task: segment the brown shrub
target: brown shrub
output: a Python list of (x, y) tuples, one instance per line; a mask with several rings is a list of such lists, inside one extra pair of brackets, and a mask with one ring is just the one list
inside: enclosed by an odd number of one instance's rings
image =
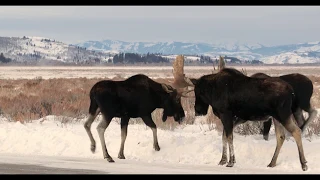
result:
[[(1, 79), (0, 82), (1, 86), (0, 91), (0, 113), (7, 117), (11, 121), (16, 121), (27, 122), (44, 117), (48, 115), (55, 115), (60, 117), (67, 116), (65, 117), (82, 118), (88, 115), (89, 104), (89, 91), (94, 84), (103, 78), (94, 78), (90, 79), (84, 78), (76, 78), (68, 79), (62, 78), (44, 79), (38, 77), (30, 80), (24, 79), (13, 80), (11, 79)], [(152, 116), (157, 126), (162, 129), (174, 129), (178, 126), (189, 124), (193, 124), (195, 119), (194, 112), (194, 108), (195, 98), (181, 98), (182, 105), (186, 113), (186, 120), (181, 124), (179, 124), (172, 119), (174, 118), (168, 118), (166, 122), (162, 122), (162, 109), (157, 109), (153, 112)], [(314, 82), (314, 93), (311, 102), (315, 108), (320, 107), (320, 77), (312, 76), (308, 76)], [(210, 111), (208, 111), (207, 119), (207, 123), (211, 130), (212, 129), (222, 130), (222, 125), (220, 120)], [(257, 133), (257, 126), (261, 126), (259, 124), (249, 123), (247, 126), (238, 126), (244, 134), (248, 134)], [(308, 129), (309, 134), (319, 134), (320, 121), (315, 121), (309, 125), (315, 127)], [(173, 80), (173, 78), (156, 78), (155, 80), (158, 82), (170, 84)], [(139, 118), (138, 119), (130, 122), (131, 123), (143, 123)], [(124, 80), (120, 75), (112, 79), (115, 80)], [(192, 91), (189, 95), (195, 95)]]

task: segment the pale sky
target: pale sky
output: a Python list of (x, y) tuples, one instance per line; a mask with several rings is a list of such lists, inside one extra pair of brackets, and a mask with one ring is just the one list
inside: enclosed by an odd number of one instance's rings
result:
[(264, 45), (278, 45), (309, 42), (320, 41), (320, 6), (0, 6), (0, 36), (18, 37), (27, 36), (40, 36), (55, 39), (67, 43), (76, 43), (91, 40), (101, 40), (110, 39), (130, 42), (134, 41), (145, 42), (164, 42), (171, 41), (216, 43), (221, 42), (260, 43)]

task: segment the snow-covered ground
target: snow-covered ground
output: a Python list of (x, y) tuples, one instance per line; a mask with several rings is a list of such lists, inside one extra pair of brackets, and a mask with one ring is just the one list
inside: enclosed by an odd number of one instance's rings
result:
[(291, 64), (308, 63), (317, 63), (319, 60), (319, 58), (315, 57), (304, 57), (300, 55), (304, 53), (307, 54), (307, 53), (303, 51), (304, 52), (299, 54), (297, 53), (289, 52), (285, 53), (282, 53), (278, 55), (270, 56), (261, 58), (261, 62), (262, 61), (266, 64), (272, 64), (276, 63), (280, 64), (287, 63)]
[(92, 126), (92, 132), (97, 144), (96, 153), (91, 153), (90, 148), (90, 142), (86, 132), (83, 126), (85, 119), (71, 122), (65, 124), (61, 123), (61, 117), (53, 116), (48, 116), (43, 119), (35, 120), (30, 123), (21, 124), (20, 122), (9, 122), (4, 118), (0, 118), (0, 163), (25, 164), (42, 164), (46, 166), (70, 168), (98, 170), (110, 173), (156, 173), (208, 174), (236, 174), (240, 173), (245, 174), (308, 174), (315, 174), (320, 173), (320, 155), (319, 151), (320, 147), (320, 137), (303, 138), (304, 151), (309, 169), (303, 172), (300, 165), (296, 143), (292, 137), (285, 141), (279, 155), (276, 167), (272, 168), (267, 167), (271, 160), (276, 146), (276, 141), (273, 128), (271, 131), (269, 141), (265, 141), (261, 135), (255, 135), (245, 136), (234, 133), (234, 143), (236, 162), (235, 166), (231, 168), (218, 165), (221, 157), (222, 145), (221, 133), (215, 130), (209, 130), (208, 126), (200, 123), (202, 117), (197, 117), (195, 124), (180, 126), (176, 129), (172, 130), (164, 130), (158, 129), (158, 137), (161, 150), (156, 152), (153, 148), (152, 132), (145, 124), (129, 124), (128, 129), (128, 134), (124, 149), (125, 160), (121, 160), (117, 158), (120, 145), (120, 126), (116, 120), (113, 120), (105, 132), (106, 143), (109, 153), (114, 159), (116, 165), (112, 165), (103, 159), (101, 147), (96, 128), (97, 124), (101, 119), (100, 115)]
[[(292, 137), (285, 141), (279, 155), (276, 167), (272, 168), (267, 167), (271, 160), (276, 146), (276, 141), (273, 128), (268, 141), (264, 141), (262, 135), (255, 135), (245, 136), (234, 133), (234, 143), (236, 162), (233, 168), (218, 165), (222, 152), (222, 140), (221, 133), (215, 130), (210, 130), (208, 125), (199, 123), (204, 117), (197, 117), (194, 125), (181, 126), (173, 130), (164, 130), (158, 129), (158, 137), (161, 150), (156, 152), (152, 147), (152, 131), (143, 124), (130, 124), (128, 128), (128, 135), (124, 149), (125, 161), (117, 158), (120, 145), (120, 126), (114, 119), (105, 132), (106, 143), (109, 153), (116, 162), (110, 163), (103, 159), (100, 143), (96, 129), (99, 119), (93, 123), (92, 128), (93, 135), (97, 143), (96, 153), (91, 153), (89, 139), (83, 125), (85, 119), (62, 124), (60, 119), (67, 117), (48, 116), (44, 119), (35, 120), (30, 123), (10, 122), (0, 116), (0, 164), (4, 163), (19, 164), (29, 164), (65, 168), (101, 171), (107, 173), (126, 174), (130, 173), (157, 174), (265, 174), (320, 174), (320, 138), (316, 136), (302, 138), (309, 171), (302, 171), (299, 160), (298, 152), (296, 144)], [(69, 78), (84, 77), (88, 78), (101, 77), (111, 78), (118, 75), (124, 77), (138, 73), (144, 73), (152, 77), (172, 77), (172, 67), (168, 66), (160, 67), (44, 67), (9, 67), (1, 66), (0, 71), (0, 79), (18, 79), (23, 78), (30, 79), (41, 77), (45, 79), (54, 78)], [(246, 69), (248, 73), (263, 72), (272, 75), (286, 74), (292, 72), (297, 72), (319, 76), (319, 66), (236, 66), (238, 70)], [(185, 66), (185, 75), (195, 77), (212, 72), (212, 67), (191, 67)], [(0, 167), (0, 173), (6, 170)]]
[[(113, 78), (117, 76), (123, 77), (125, 78), (133, 75), (138, 73), (142, 73), (147, 75), (152, 78), (174, 78), (172, 73), (173, 67), (171, 66), (33, 66), (0, 66), (0, 79), (32, 79), (40, 77), (44, 79), (57, 78), (76, 78), (80, 77), (91, 78)], [(275, 76), (292, 73), (301, 73), (305, 75), (309, 75), (320, 76), (320, 66), (265, 66), (231, 66), (241, 71), (244, 70), (250, 75), (254, 73), (261, 72), (271, 75)], [(213, 73), (213, 66), (184, 66), (184, 73), (189, 77), (199, 77), (203, 75)]]

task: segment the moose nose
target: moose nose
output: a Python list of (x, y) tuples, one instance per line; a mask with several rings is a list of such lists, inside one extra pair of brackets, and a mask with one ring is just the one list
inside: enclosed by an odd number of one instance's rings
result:
[(183, 120), (184, 122), (185, 116), (182, 116), (176, 115), (174, 117), (175, 121), (179, 123), (180, 124)]
[(182, 117), (181, 119), (180, 117), (179, 124), (185, 120), (185, 117)]

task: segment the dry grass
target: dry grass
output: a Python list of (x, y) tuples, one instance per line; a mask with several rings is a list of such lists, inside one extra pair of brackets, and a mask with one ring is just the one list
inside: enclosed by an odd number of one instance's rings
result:
[(1, 111), (5, 116), (14, 121), (28, 121), (41, 118), (48, 115), (66, 116), (77, 117), (87, 113), (89, 104), (88, 97), (90, 88), (98, 79), (75, 78), (77, 79), (54, 79), (44, 80), (40, 78), (30, 80), (0, 80), (1, 87), (0, 94)]
[[(89, 91), (94, 84), (103, 78), (62, 78), (44, 79), (40, 77), (37, 77), (33, 79), (19, 79), (15, 80), (11, 79), (0, 79), (0, 113), (6, 117), (11, 121), (17, 121), (26, 122), (41, 118), (50, 115), (54, 115), (58, 117), (63, 117), (82, 118), (87, 116), (89, 105)], [(186, 113), (186, 120), (181, 124), (174, 122), (173, 118), (168, 118), (166, 122), (161, 122), (162, 110), (158, 109), (153, 112), (152, 116), (158, 128), (174, 130), (178, 126), (182, 126), (188, 124), (193, 124), (195, 119), (193, 106), (195, 102), (195, 98), (182, 98), (182, 105)], [(307, 76), (314, 82), (314, 93), (311, 102), (315, 108), (320, 108), (320, 77), (314, 76)], [(210, 129), (222, 130), (222, 126), (220, 120), (209, 111), (206, 123)], [(311, 123), (307, 135), (320, 134), (320, 122), (319, 119)], [(249, 128), (258, 125), (248, 124), (237, 127), (239, 132), (246, 132), (242, 134), (251, 134), (260, 133), (254, 129)], [(164, 83), (168, 83), (173, 81), (173, 78), (155, 78), (156, 81)], [(116, 80), (120, 80), (125, 79), (119, 75), (111, 79)], [(138, 119), (130, 122), (131, 123), (144, 123), (139, 118)], [(189, 95), (193, 95), (192, 91)], [(119, 119), (114, 120), (119, 122)]]
[[(69, 79), (65, 78), (43, 79), (39, 77), (32, 79), (4, 80), (0, 79), (0, 112), (11, 121), (27, 122), (50, 115), (54, 115), (58, 117), (64, 117), (82, 118), (88, 115), (89, 104), (89, 91), (94, 84), (103, 78), (94, 78), (90, 79), (84, 78), (75, 78)], [(173, 129), (180, 124), (174, 122), (173, 118), (168, 118), (167, 122), (162, 122), (162, 110), (157, 108), (152, 115), (155, 122), (159, 128), (168, 129)], [(188, 113), (185, 123), (193, 123), (194, 117), (190, 113), (194, 103), (194, 98), (182, 98), (183, 106)], [(168, 83), (173, 80), (172, 78), (164, 79), (166, 78), (157, 78), (156, 82)], [(123, 80), (124, 78), (119, 75), (111, 80)], [(144, 123), (139, 119), (131, 121), (131, 123)]]

